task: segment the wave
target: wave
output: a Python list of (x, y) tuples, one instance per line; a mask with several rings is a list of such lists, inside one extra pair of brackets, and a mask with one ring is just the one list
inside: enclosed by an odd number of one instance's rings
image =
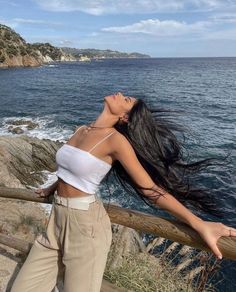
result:
[[(47, 116), (42, 117), (30, 117), (32, 116), (22, 117), (17, 116), (9, 117), (5, 117), (0, 120), (0, 135), (4, 136), (5, 135), (19, 136), (20, 135), (27, 135), (31, 137), (36, 137), (40, 139), (49, 139), (55, 141), (57, 140), (61, 142), (65, 142), (68, 140), (69, 136), (73, 134), (73, 131), (67, 128), (64, 128), (57, 123), (53, 117), (53, 115)], [(11, 133), (8, 128), (13, 127), (14, 128), (18, 126), (13, 123), (16, 121), (25, 121), (25, 124), (21, 124), (20, 127), (24, 132), (20, 134)], [(32, 129), (27, 129), (27, 122), (30, 121), (39, 125)]]

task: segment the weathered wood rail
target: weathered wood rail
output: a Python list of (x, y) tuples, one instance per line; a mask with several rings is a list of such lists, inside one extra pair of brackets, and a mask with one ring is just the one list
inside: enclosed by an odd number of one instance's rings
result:
[[(186, 224), (178, 221), (155, 216), (145, 213), (126, 208), (124, 208), (110, 204), (107, 212), (111, 220), (111, 222), (127, 226), (145, 233), (153, 234), (170, 240), (196, 248), (202, 250), (211, 251), (195, 230), (194, 230)], [(0, 187), (0, 197), (11, 199), (17, 199), (37, 202), (46, 203), (52, 203), (53, 196), (46, 198), (40, 198), (35, 194), (33, 190), (25, 189), (18, 189), (14, 188)], [(232, 260), (236, 260), (236, 238), (230, 237), (222, 237), (218, 240), (217, 244), (224, 258), (227, 258)], [(107, 204), (105, 202), (103, 207), (107, 208)], [(0, 234), (0, 244), (3, 239)]]

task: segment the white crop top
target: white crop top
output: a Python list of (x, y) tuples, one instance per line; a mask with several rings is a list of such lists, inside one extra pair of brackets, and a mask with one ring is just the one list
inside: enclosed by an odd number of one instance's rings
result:
[[(106, 136), (100, 141), (93, 146), (89, 151), (82, 150), (77, 147), (70, 145), (66, 143), (56, 152), (56, 156), (57, 170), (56, 175), (64, 181), (72, 186), (90, 194), (95, 194), (101, 181), (112, 167), (112, 165), (104, 161), (90, 153), (95, 147), (115, 132), (115, 130)], [(76, 130), (76, 132), (82, 127), (86, 125), (83, 125)]]

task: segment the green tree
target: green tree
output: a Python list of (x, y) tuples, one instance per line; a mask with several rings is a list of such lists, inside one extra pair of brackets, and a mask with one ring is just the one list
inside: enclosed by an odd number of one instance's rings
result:
[(14, 56), (18, 55), (18, 51), (16, 47), (13, 45), (9, 45), (6, 50), (6, 51), (9, 56)]

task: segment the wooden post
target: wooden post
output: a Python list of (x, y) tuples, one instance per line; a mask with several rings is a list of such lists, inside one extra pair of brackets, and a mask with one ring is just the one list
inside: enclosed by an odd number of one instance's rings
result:
[[(110, 204), (108, 209), (108, 206), (105, 202), (104, 205), (111, 220), (111, 222), (127, 226), (140, 231), (169, 239), (176, 242), (194, 247), (201, 250), (211, 251), (195, 230), (194, 230), (186, 224), (178, 221), (155, 216), (142, 212), (126, 208), (124, 208)], [(0, 197), (33, 201), (44, 203), (52, 203), (53, 196), (46, 198), (36, 198), (36, 194), (32, 190), (0, 187)], [(217, 244), (224, 258), (236, 260), (236, 238), (231, 237), (222, 237), (218, 240)]]

